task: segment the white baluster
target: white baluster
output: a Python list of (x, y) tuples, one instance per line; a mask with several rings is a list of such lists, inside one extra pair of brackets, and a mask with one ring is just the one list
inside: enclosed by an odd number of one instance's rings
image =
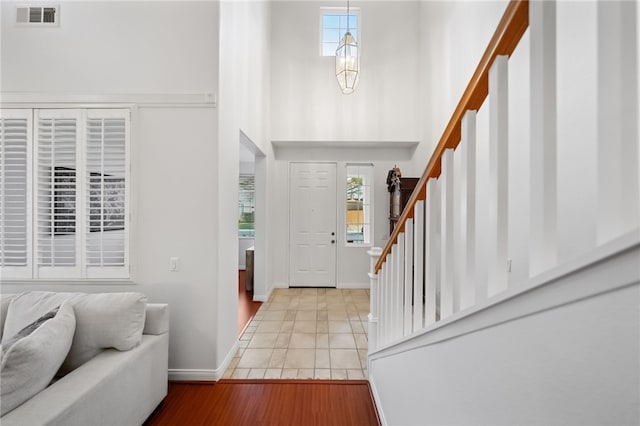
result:
[(443, 154), (442, 159), (442, 169), (440, 178), (441, 192), (441, 225), (440, 229), (441, 237), (441, 265), (440, 296), (440, 319), (444, 319), (454, 313), (454, 300), (455, 296), (454, 279), (454, 262), (455, 254), (454, 250), (453, 219), (454, 212), (453, 205), (454, 200), (453, 187), (454, 181), (453, 158), (453, 149), (446, 149)]
[(637, 2), (598, 2), (598, 180), (598, 243), (601, 244), (632, 230), (640, 227), (640, 193), (638, 147), (638, 84), (638, 52), (635, 45), (638, 41), (637, 36)]
[(392, 245), (388, 256), (387, 257), (387, 262), (389, 266), (385, 301), (385, 322), (384, 327), (385, 343), (389, 343), (391, 340), (392, 323), (393, 319), (392, 315), (393, 303), (392, 293), (393, 291), (393, 283), (395, 279), (395, 245)]
[(414, 237), (413, 262), (414, 266), (413, 275), (413, 330), (414, 332), (423, 328), (424, 307), (423, 303), (424, 295), (425, 246), (425, 215), (424, 213), (425, 205), (424, 201), (417, 201), (414, 210)]
[(426, 226), (425, 241), (425, 326), (435, 323), (439, 319), (440, 265), (440, 198), (439, 182), (435, 179), (429, 179), (427, 182), (427, 192), (425, 204), (425, 222)]
[(489, 168), (490, 172), (489, 209), (489, 238), (488, 295), (492, 296), (505, 290), (508, 284), (508, 180), (508, 56), (497, 56), (489, 72), (490, 151), (490, 159)]
[(461, 178), (459, 186), (460, 190), (460, 224), (458, 244), (462, 245), (462, 252), (458, 259), (456, 271), (460, 274), (457, 280), (460, 290), (460, 310), (473, 306), (475, 302), (475, 263), (476, 191), (476, 111), (466, 111), (462, 121), (461, 130), (462, 134), (461, 145), (463, 145)]
[(378, 272), (378, 324), (377, 345), (378, 348), (386, 343), (384, 335), (385, 320), (386, 292), (386, 276), (387, 262), (384, 262)]
[(554, 0), (547, 1), (533, 1), (529, 3), (529, 26), (531, 45), (530, 53), (531, 79), (531, 116), (530, 195), (531, 199), (530, 258), (530, 274), (533, 276), (545, 271), (557, 263), (557, 182), (556, 109), (556, 5)]
[(477, 113), (476, 118), (476, 183), (475, 187), (477, 199), (475, 215), (476, 221), (475, 266), (475, 296), (476, 304), (481, 302), (488, 298), (488, 242), (489, 236), (488, 231), (489, 211), (488, 207), (489, 191), (489, 121), (488, 102), (485, 102)]
[(413, 219), (407, 219), (405, 223), (405, 229), (404, 254), (405, 258), (404, 263), (404, 287), (403, 291), (404, 295), (403, 306), (403, 335), (406, 336), (412, 333), (413, 291), (413, 264), (414, 226)]
[(405, 271), (404, 267), (405, 255), (405, 233), (398, 233), (397, 253), (398, 253), (396, 265), (397, 269), (396, 275), (397, 279), (394, 289), (394, 339), (402, 338), (403, 334), (403, 304), (404, 282), (404, 275)]
[(367, 253), (370, 257), (370, 270), (369, 274), (370, 282), (370, 312), (368, 316), (368, 352), (371, 353), (377, 348), (379, 304), (379, 274), (375, 274), (375, 266), (380, 256), (382, 249), (378, 247), (372, 247)]

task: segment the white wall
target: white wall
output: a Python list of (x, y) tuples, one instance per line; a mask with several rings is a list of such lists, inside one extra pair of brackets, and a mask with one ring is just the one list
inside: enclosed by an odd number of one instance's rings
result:
[(480, 60), (507, 5), (507, 1), (499, 0), (493, 1), (427, 1), (419, 2), (419, 74), (420, 78), (419, 93), (419, 102), (420, 144), (414, 156), (412, 173), (416, 175), (422, 174), (434, 148), (437, 144)]
[[(217, 186), (219, 197), (217, 228), (221, 246), (217, 258), (219, 267), (216, 280), (219, 284), (217, 298), (217, 360), (230, 359), (233, 355), (233, 349), (238, 337), (237, 320), (237, 271), (239, 246), (237, 235), (239, 156), (241, 132), (264, 153), (267, 145), (268, 124), (269, 58), (270, 3), (258, 1), (243, 2), (225, 1), (220, 3), (220, 25), (219, 132)], [(256, 264), (254, 292), (260, 293), (265, 285), (265, 264)], [(256, 241), (266, 241), (266, 216), (261, 216), (257, 209), (256, 224)], [(256, 167), (256, 179), (266, 179), (267, 174)], [(264, 249), (256, 246), (256, 261)]]
[[(171, 314), (169, 367), (173, 370), (191, 369), (211, 373), (221, 364), (216, 357), (216, 275), (218, 201), (216, 165), (217, 161), (218, 111), (209, 107), (179, 108), (161, 107), (134, 109), (132, 120), (132, 209), (134, 224), (131, 243), (135, 283), (118, 285), (72, 284), (2, 285), (2, 293), (35, 289), (39, 290), (96, 292), (139, 291), (148, 295), (150, 302), (169, 302)], [(107, 96), (112, 100), (123, 94), (202, 94), (216, 92), (218, 68), (218, 4), (213, 2), (62, 2), (60, 27), (44, 29), (18, 28), (12, 24), (14, 3), (2, 2), (2, 92), (24, 92), (31, 100), (43, 96), (67, 100), (71, 94)], [(180, 271), (169, 272), (169, 257), (180, 257)]]
[(414, 141), (418, 139), (418, 62), (416, 54), (418, 43), (418, 18), (419, 2), (401, 1), (351, 2), (351, 7), (361, 7), (361, 74), (359, 84), (352, 95), (341, 95), (335, 77), (335, 58), (319, 56), (320, 7), (333, 6), (345, 7), (346, 3), (333, 1), (323, 2), (310, 1), (298, 2), (275, 1), (273, 5), (272, 21), (271, 102), (271, 140), (317, 140)]
[(138, 2), (82, 1), (60, 2), (60, 27), (34, 28), (17, 27), (13, 24), (14, 6), (20, 3), (2, 1), (2, 92), (34, 92), (118, 94), (145, 93), (213, 93), (217, 86), (217, 5), (213, 2), (168, 1), (164, 2)]
[[(640, 296), (640, 284), (635, 285), (547, 310), (497, 323), (477, 329), (473, 332), (373, 361), (370, 368), (370, 376), (382, 404), (377, 406), (389, 425), (573, 425), (632, 425), (640, 421), (638, 406), (640, 392), (638, 300)], [(541, 299), (528, 293), (521, 301), (508, 301), (503, 308), (515, 312), (526, 306), (536, 306)], [(548, 293), (541, 298), (549, 300), (554, 298)], [(472, 316), (469, 321), (479, 321)]]

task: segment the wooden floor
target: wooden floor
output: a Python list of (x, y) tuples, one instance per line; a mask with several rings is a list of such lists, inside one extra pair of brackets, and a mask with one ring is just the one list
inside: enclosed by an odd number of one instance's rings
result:
[(293, 380), (222, 380), (215, 383), (187, 383), (173, 382), (169, 384), (169, 393), (161, 405), (145, 424), (147, 426), (170, 425), (194, 425), (255, 426), (265, 425), (274, 426), (286, 425), (307, 426), (357, 426), (380, 425), (378, 420), (367, 381)]
[(249, 292), (245, 290), (245, 270), (239, 270), (238, 279), (239, 300), (238, 303), (238, 325), (239, 335), (241, 335), (247, 325), (261, 306), (263, 302), (253, 302), (253, 292)]

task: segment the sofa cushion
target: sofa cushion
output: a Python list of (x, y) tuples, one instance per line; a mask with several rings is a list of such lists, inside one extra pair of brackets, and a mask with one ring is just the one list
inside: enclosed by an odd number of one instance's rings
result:
[(140, 293), (105, 293), (95, 294), (73, 293), (61, 293), (34, 291), (21, 294), (13, 298), (9, 306), (3, 335), (12, 335), (19, 330), (49, 310), (65, 301), (69, 301), (72, 305), (76, 315), (76, 330), (70, 351), (59, 373), (65, 374), (83, 364), (106, 348), (113, 348), (123, 351), (131, 349), (140, 343), (145, 320), (146, 296)]
[[(58, 309), (54, 316), (46, 315), (26, 327), (24, 333), (25, 337), (19, 338), (7, 348), (3, 350), (0, 366), (0, 415), (7, 413), (46, 388), (62, 364), (70, 348), (75, 328), (75, 317), (73, 307), (68, 303), (64, 303)], [(13, 338), (7, 338), (7, 343), (12, 342)]]

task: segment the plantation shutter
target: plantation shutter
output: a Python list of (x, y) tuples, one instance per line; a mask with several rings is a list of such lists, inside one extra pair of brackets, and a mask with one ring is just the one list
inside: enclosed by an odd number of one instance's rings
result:
[(36, 110), (36, 181), (36, 234), (37, 278), (67, 278), (80, 277), (80, 264), (78, 257), (80, 243), (78, 213), (80, 207), (78, 169), (78, 140), (82, 119), (80, 110)]
[(31, 237), (31, 164), (32, 124), (32, 110), (2, 110), (0, 116), (0, 264), (1, 268), (0, 277), (5, 278), (30, 278), (32, 271)]
[(129, 110), (89, 110), (87, 118), (86, 162), (85, 179), (86, 202), (85, 209), (86, 214), (84, 239), (87, 274), (89, 278), (110, 277), (129, 277), (128, 252), (128, 227), (129, 207), (128, 198), (129, 162), (128, 155), (129, 133)]

